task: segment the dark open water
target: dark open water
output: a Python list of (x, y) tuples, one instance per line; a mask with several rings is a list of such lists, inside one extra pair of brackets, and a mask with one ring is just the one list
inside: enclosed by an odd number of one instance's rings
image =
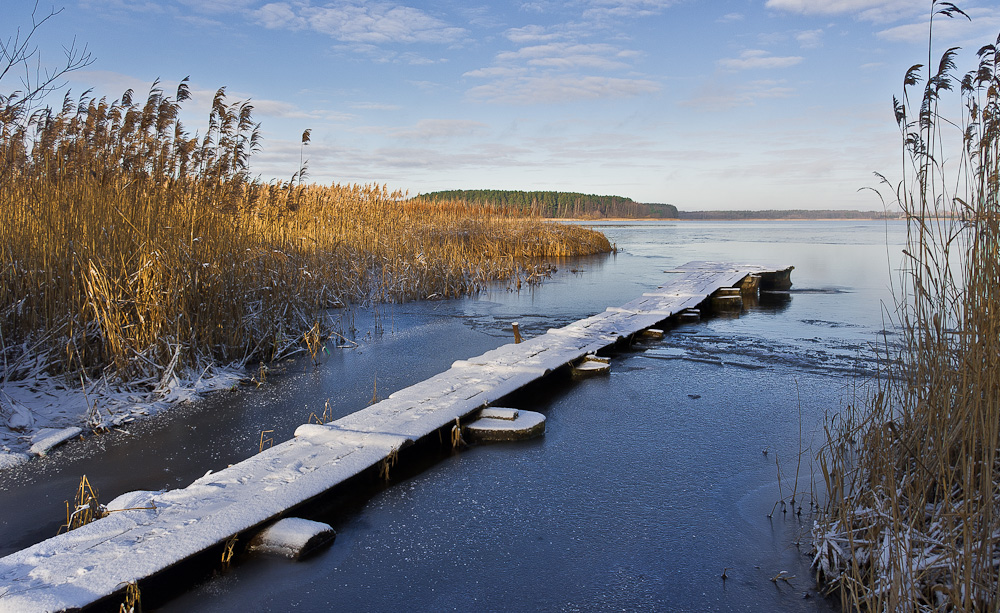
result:
[[(535, 290), (497, 291), (468, 300), (397, 305), (379, 310), (382, 333), (372, 333), (372, 314), (354, 314), (360, 347), (333, 351), (318, 369), (299, 359), (270, 376), (265, 387), (222, 393), (150, 419), (123, 432), (74, 443), (20, 469), (0, 474), (0, 556), (53, 535), (64, 517), (64, 504), (84, 472), (106, 500), (128, 490), (178, 487), (255, 452), (264, 428), (283, 441), (313, 411), (321, 413), (327, 399), (336, 417), (363, 408), (371, 398), (376, 378), (380, 397), (447, 369), (454, 360), (471, 357), (511, 340), (511, 321), (531, 336), (625, 302), (670, 279), (664, 271), (694, 259), (795, 266), (791, 293), (769, 297), (737, 318), (718, 318), (673, 329), (663, 341), (637, 346), (615, 357), (612, 376), (575, 383), (558, 382), (517, 398), (517, 407), (547, 414), (547, 435), (526, 443), (473, 447), (446, 459), (332, 518), (339, 537), (331, 549), (303, 563), (252, 557), (222, 575), (180, 594), (162, 610), (261, 611), (286, 610), (483, 610), (828, 611), (834, 606), (816, 592), (806, 553), (811, 522), (809, 472), (823, 416), (851, 402), (873, 367), (871, 345), (879, 341), (891, 303), (889, 265), (898, 263), (904, 229), (901, 223), (847, 222), (648, 222), (598, 225), (622, 251), (618, 255), (565, 262), (554, 277)], [(797, 467), (800, 514), (771, 510), (792, 492)], [(781, 570), (794, 579), (771, 582)]]

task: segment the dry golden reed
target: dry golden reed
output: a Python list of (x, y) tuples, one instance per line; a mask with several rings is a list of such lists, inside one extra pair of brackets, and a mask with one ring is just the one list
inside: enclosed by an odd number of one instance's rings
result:
[(72, 507), (66, 500), (66, 523), (61, 526), (57, 532), (70, 531), (90, 523), (107, 515), (107, 509), (99, 503), (97, 491), (92, 486), (84, 474), (78, 486)]
[(610, 251), (606, 238), (597, 233), (458, 203), (421, 204), (378, 185), (305, 185), (301, 181), (264, 183), (249, 176), (248, 160), (261, 144), (249, 101), (228, 102), (223, 87), (214, 97), (207, 130), (191, 137), (179, 119), (180, 105), (189, 95), (186, 79), (171, 98), (155, 83), (144, 102), (135, 99), (131, 90), (118, 100), (66, 96), (61, 107), (31, 112), (12, 103), (0, 108), (0, 346), (8, 379), (26, 371), (25, 360), (43, 354), (52, 371), (114, 374), (133, 379), (168, 380), (174, 366), (195, 367), (200, 363), (269, 360), (303, 341), (315, 356), (327, 308), (351, 304), (462, 296), (477, 292), (491, 283), (532, 277), (539, 259)]
[[(895, 314), (899, 343), (886, 343), (882, 371), (866, 404), (851, 407), (831, 421), (820, 461), (828, 495), (826, 512), (814, 529), (818, 570), (847, 611), (997, 611), (1000, 600), (1000, 261), (1000, 43), (981, 48), (977, 68), (960, 79), (953, 78), (955, 49), (945, 52), (935, 70), (928, 69), (917, 106), (912, 105), (908, 91), (921, 84), (921, 64), (906, 72), (903, 100), (895, 103), (904, 146), (904, 178), (895, 189), (895, 197), (907, 216), (908, 236)], [(939, 110), (957, 84), (965, 110), (961, 121), (949, 121)], [(962, 18), (966, 15), (952, 4), (934, 1), (932, 15)]]

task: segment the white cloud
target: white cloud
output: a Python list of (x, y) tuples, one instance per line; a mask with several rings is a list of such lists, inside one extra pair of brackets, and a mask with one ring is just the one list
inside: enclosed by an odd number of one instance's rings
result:
[(716, 21), (723, 23), (729, 23), (742, 21), (746, 17), (740, 13), (729, 13), (722, 16)]
[(297, 15), (291, 6), (286, 3), (270, 3), (255, 11), (255, 15), (259, 23), (269, 29), (278, 29), (282, 28), (299, 30), (306, 28), (308, 24), (307, 20)]
[(526, 2), (519, 5), (520, 10), (528, 12), (539, 13), (543, 13), (547, 12), (548, 8), (547, 8), (550, 3), (546, 2)]
[(308, 2), (279, 2), (267, 4), (253, 13), (261, 24), (269, 28), (310, 29), (344, 42), (370, 44), (415, 43), (430, 43), (447, 44), (457, 42), (465, 38), (467, 32), (462, 28), (451, 26), (420, 9), (386, 2), (370, 2), (362, 0), (348, 1), (343, 0), (315, 7)]
[(484, 78), (515, 78), (526, 74), (526, 72), (523, 67), (507, 66), (494, 66), (478, 69), (466, 72), (463, 76), (467, 77)]
[(412, 52), (405, 52), (398, 55), (397, 61), (411, 65), (430, 65), (443, 63), (447, 63), (449, 60), (445, 58), (432, 59)]
[(767, 8), (807, 15), (829, 15), (852, 14), (863, 20), (882, 23), (906, 19), (921, 14), (926, 14), (928, 9), (927, 3), (913, 0), (767, 0), (765, 5)]
[(612, 70), (624, 68), (628, 66), (623, 60), (637, 55), (635, 51), (623, 50), (603, 43), (585, 44), (559, 43), (523, 47), (516, 51), (499, 53), (496, 59), (500, 64), (524, 62), (529, 66), (562, 69), (587, 69)]
[(797, 33), (795, 36), (801, 47), (806, 48), (817, 48), (822, 46), (823, 30), (821, 29), (816, 29), (812, 30), (808, 30)]
[(771, 56), (768, 51), (758, 50), (746, 50), (741, 53), (739, 58), (725, 58), (718, 61), (718, 65), (726, 69), (735, 70), (786, 68), (800, 63), (804, 59), (799, 56)]
[(590, 8), (584, 11), (584, 17), (588, 19), (601, 19), (611, 17), (623, 17), (627, 18), (644, 17), (658, 14), (672, 5), (677, 4), (678, 0), (589, 0)]
[(256, 0), (179, 0), (180, 4), (188, 6), (199, 12), (206, 13), (216, 13), (239, 12), (245, 11), (253, 5), (259, 4)]
[[(939, 41), (949, 41), (942, 44), (953, 45), (969, 45), (976, 46), (993, 42), (1000, 27), (1000, 8), (971, 8), (966, 11), (972, 20), (959, 16), (953, 18), (939, 17), (934, 20), (934, 38)], [(926, 19), (890, 28), (878, 32), (877, 37), (894, 42), (926, 43), (928, 34), (928, 24)]]
[(602, 98), (625, 98), (659, 91), (660, 85), (652, 80), (593, 76), (560, 75), (558, 76), (526, 76), (497, 80), (491, 83), (471, 88), (467, 94), (470, 99), (486, 102), (523, 105), (540, 103), (549, 104), (568, 103), (584, 100)]
[(566, 38), (566, 33), (562, 32), (552, 31), (542, 26), (536, 25), (528, 25), (523, 27), (508, 29), (504, 34), (507, 39), (516, 44), (526, 44), (548, 42)]
[(541, 44), (528, 44), (517, 49), (498, 53), (492, 66), (467, 71), (463, 76), (492, 81), (469, 89), (466, 96), (471, 99), (499, 103), (522, 104), (569, 102), (588, 99), (629, 97), (657, 91), (661, 88), (657, 82), (638, 76), (630, 64), (641, 53), (605, 43), (591, 43), (550, 40), (550, 30), (532, 26), (508, 32), (508, 38), (515, 41), (539, 41)]

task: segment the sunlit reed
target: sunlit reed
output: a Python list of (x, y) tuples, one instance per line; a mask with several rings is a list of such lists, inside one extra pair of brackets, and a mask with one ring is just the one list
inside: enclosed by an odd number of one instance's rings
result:
[(327, 309), (353, 304), (465, 296), (496, 282), (513, 282), (533, 276), (539, 259), (609, 251), (607, 240), (598, 233), (455, 202), (415, 203), (379, 185), (314, 185), (277, 181), (267, 184), (249, 176), (248, 160), (261, 144), (250, 102), (228, 102), (223, 88), (214, 97), (207, 130), (192, 137), (179, 120), (180, 104), (189, 97), (186, 79), (171, 98), (155, 83), (143, 103), (129, 91), (119, 100), (65, 97), (62, 107), (27, 113), (16, 105), (0, 109), (0, 344), (6, 378), (22, 376), (42, 360), (51, 372), (82, 372), (160, 381), (175, 366), (268, 360), (303, 341), (316, 357)]
[[(955, 50), (948, 50), (924, 80), (918, 106), (909, 99), (910, 90), (921, 85), (923, 66), (914, 66), (905, 76), (903, 100), (895, 103), (905, 151), (903, 176), (894, 193), (907, 218), (908, 238), (894, 310), (886, 312), (897, 324), (882, 348), (883, 367), (870, 398), (834, 418), (828, 426), (829, 441), (820, 458), (829, 498), (825, 515), (816, 526), (816, 563), (831, 589), (840, 595), (845, 610), (878, 611), (996, 611), (1000, 599), (1000, 337), (1000, 220), (997, 215), (1000, 178), (1000, 51), (995, 44), (980, 49), (978, 67), (960, 79), (953, 78)], [(965, 108), (961, 119), (949, 121), (943, 109), (949, 108), (956, 87)], [(966, 18), (953, 4), (934, 2), (935, 17)]]

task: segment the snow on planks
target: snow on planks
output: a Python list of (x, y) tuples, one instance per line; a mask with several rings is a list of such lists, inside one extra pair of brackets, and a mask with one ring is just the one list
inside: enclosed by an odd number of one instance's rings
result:
[(131, 493), (123, 510), (0, 559), (0, 611), (52, 611), (81, 608), (124, 589), (127, 583), (142, 580), (246, 531), (260, 528), (283, 512), (378, 464), (404, 445), (424, 437), (484, 407), (560, 367), (650, 327), (683, 310), (696, 306), (718, 288), (735, 286), (748, 274), (776, 272), (759, 266), (693, 262), (679, 269), (673, 281), (628, 303), (518, 344), (507, 344), (473, 359), (456, 361), (449, 370), (393, 394), (385, 400), (326, 425), (305, 425), (296, 430), (296, 437), (216, 473), (210, 472), (185, 488), (161, 492)]

